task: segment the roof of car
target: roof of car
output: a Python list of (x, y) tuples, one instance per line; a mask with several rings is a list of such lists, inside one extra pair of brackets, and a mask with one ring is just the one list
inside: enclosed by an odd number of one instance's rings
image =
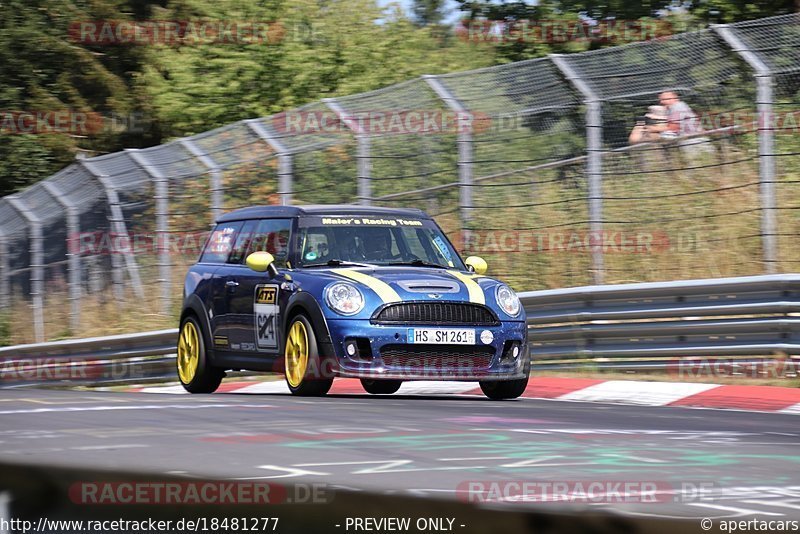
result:
[(405, 209), (395, 208), (375, 207), (359, 205), (305, 205), (303, 206), (256, 206), (238, 209), (224, 214), (218, 218), (217, 222), (224, 222), (260, 218), (285, 217), (291, 217), (307, 215), (317, 216), (326, 215), (367, 215), (424, 218), (431, 218), (422, 210), (411, 208)]

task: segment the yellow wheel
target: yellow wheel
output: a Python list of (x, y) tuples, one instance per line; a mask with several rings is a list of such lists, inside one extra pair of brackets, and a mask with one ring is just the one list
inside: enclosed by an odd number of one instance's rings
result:
[(217, 389), (224, 375), (223, 370), (213, 367), (208, 360), (208, 356), (206, 353), (203, 333), (197, 320), (192, 314), (182, 320), (178, 341), (176, 362), (178, 376), (183, 387), (191, 393), (212, 393)]
[(193, 322), (187, 320), (180, 332), (177, 355), (177, 364), (179, 377), (182, 383), (187, 384), (191, 382), (194, 378), (196, 373), (199, 361), (200, 345), (198, 332)]
[(315, 333), (309, 320), (303, 315), (298, 315), (292, 319), (286, 333), (286, 337), (284, 353), (285, 375), (288, 386), (293, 395), (312, 396), (326, 395), (332, 384), (333, 380), (330, 369), (326, 369), (319, 354)]
[(285, 354), (285, 363), (286, 377), (290, 386), (297, 387), (301, 384), (308, 366), (308, 332), (302, 321), (295, 321), (290, 327), (287, 340)]

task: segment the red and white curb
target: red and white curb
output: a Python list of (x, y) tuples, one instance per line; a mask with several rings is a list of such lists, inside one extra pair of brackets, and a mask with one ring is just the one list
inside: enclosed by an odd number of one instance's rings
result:
[[(800, 415), (800, 388), (765, 386), (749, 386), (694, 383), (589, 379), (583, 378), (537, 377), (531, 379), (523, 397), (571, 401), (613, 403), (655, 406), (669, 406), (748, 410)], [(482, 395), (475, 383), (458, 382), (419, 381), (403, 383), (397, 395)], [(217, 393), (256, 394), (274, 394), (289, 393), (288, 388), (283, 380), (261, 382), (245, 381), (223, 382)], [(331, 389), (331, 394), (366, 394), (357, 379), (336, 379)], [(130, 389), (137, 392), (176, 394), (186, 393), (181, 385), (170, 385)]]

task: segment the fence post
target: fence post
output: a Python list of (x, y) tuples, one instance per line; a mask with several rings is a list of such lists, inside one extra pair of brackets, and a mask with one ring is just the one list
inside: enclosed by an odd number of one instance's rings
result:
[(45, 338), (43, 311), (44, 269), (44, 254), (42, 229), (40, 220), (19, 197), (11, 195), (6, 197), (9, 205), (19, 213), (29, 224), (29, 231), (31, 262), (31, 271), (30, 278), (35, 342), (44, 342)]
[(583, 96), (586, 109), (587, 163), (588, 201), (590, 241), (596, 244), (591, 247), (592, 269), (592, 283), (597, 284), (603, 284), (605, 271), (602, 242), (603, 222), (603, 209), (602, 205), (603, 191), (602, 165), (603, 147), (602, 134), (603, 130), (602, 115), (602, 103), (592, 89), (577, 74), (565, 58), (557, 54), (552, 54), (548, 56), (564, 76)]
[(250, 119), (244, 121), (250, 129), (272, 148), (277, 153), (278, 161), (278, 180), (279, 194), (281, 201), (281, 205), (292, 205), (293, 177), (293, 157), (291, 151), (286, 148), (281, 141), (270, 134), (270, 133), (261, 123), (259, 119)]
[(10, 281), (7, 236), (0, 230), (0, 308), (4, 309), (8, 309), (10, 302)]
[(158, 258), (159, 280), (161, 287), (161, 313), (168, 316), (171, 311), (171, 302), (172, 298), (170, 252), (169, 225), (169, 204), (168, 178), (159, 171), (147, 158), (144, 154), (135, 149), (126, 149), (125, 151), (153, 180), (155, 191), (154, 190)]
[(472, 219), (473, 199), (473, 192), (472, 188), (473, 180), (473, 115), (441, 82), (436, 75), (423, 75), (422, 78), (449, 108), (456, 113), (458, 122), (458, 136), (457, 140), (458, 150), (459, 206), (460, 216), (462, 223), (462, 244), (471, 242), (467, 234), (471, 228), (470, 223)]
[(371, 164), (371, 139), (363, 130), (356, 119), (349, 115), (336, 100), (331, 98), (321, 99), (337, 116), (354, 134), (357, 142), (357, 172), (358, 176), (357, 191), (358, 203), (362, 205), (372, 205)]
[(41, 182), (44, 188), (56, 202), (62, 206), (66, 214), (67, 236), (68, 280), (70, 308), (70, 328), (74, 333), (80, 328), (80, 318), (82, 291), (81, 284), (81, 269), (79, 245), (79, 217), (77, 207), (64, 196), (63, 192), (52, 182), (45, 180)]
[(222, 214), (224, 209), (223, 198), (222, 173), (222, 167), (217, 164), (215, 160), (198, 147), (191, 139), (180, 139), (180, 144), (200, 161), (205, 166), (209, 169), (211, 197), (211, 222), (212, 226)]
[(774, 134), (771, 126), (773, 109), (773, 79), (771, 69), (754, 51), (750, 50), (729, 25), (712, 25), (712, 29), (753, 69), (757, 92), (758, 129), (759, 183), (762, 213), (761, 226), (763, 258), (765, 273), (770, 274), (776, 273), (778, 258), (775, 173)]
[[(119, 200), (119, 195), (110, 180), (101, 172), (93, 167), (91, 161), (84, 159), (77, 160), (101, 185), (105, 192), (109, 210), (109, 216), (108, 221), (112, 232), (121, 236), (128, 236), (127, 230)], [(137, 297), (144, 298), (144, 293), (139, 275), (138, 266), (131, 250), (129, 248), (122, 251), (122, 255), (125, 260), (133, 289)], [(111, 250), (112, 274), (115, 297), (121, 300), (123, 296), (122, 279), (122, 271), (119, 263), (120, 255)]]

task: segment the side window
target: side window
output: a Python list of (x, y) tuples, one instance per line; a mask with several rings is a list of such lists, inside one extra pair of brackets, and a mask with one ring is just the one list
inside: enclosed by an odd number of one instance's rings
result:
[(203, 252), (199, 261), (202, 263), (225, 263), (233, 247), (235, 238), (238, 231), (241, 227), (243, 223), (238, 222), (223, 223), (218, 225), (212, 232), (209, 237)]
[(291, 223), (291, 219), (266, 219), (257, 221), (257, 225), (254, 229), (245, 257), (251, 253), (257, 251), (266, 251), (273, 255), (275, 259), (275, 266), (278, 268), (285, 268), (287, 263)]
[(249, 249), (256, 238), (257, 240), (256, 228), (259, 222), (259, 221), (252, 220), (245, 222), (235, 241), (235, 243), (229, 256), (227, 263), (232, 264), (242, 264), (246, 258)]

